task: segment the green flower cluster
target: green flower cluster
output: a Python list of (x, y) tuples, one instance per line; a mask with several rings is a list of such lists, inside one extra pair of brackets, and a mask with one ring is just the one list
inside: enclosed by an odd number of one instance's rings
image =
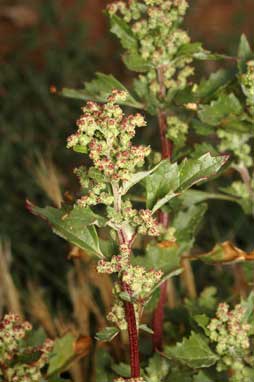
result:
[(249, 372), (244, 359), (248, 356), (250, 349), (250, 343), (248, 334), (251, 326), (245, 322), (244, 317), (246, 311), (239, 303), (231, 312), (227, 303), (221, 303), (218, 308), (216, 315), (216, 318), (212, 319), (208, 327), (209, 335), (211, 341), (216, 343), (216, 351), (221, 358), (217, 364), (217, 370), (220, 371), (231, 369), (232, 373), (231, 382), (249, 382)]
[(157, 283), (161, 280), (163, 273), (162, 271), (156, 271), (154, 270), (146, 271), (144, 267), (140, 266), (134, 266), (130, 265), (125, 271), (124, 269), (122, 280), (128, 287), (127, 289), (130, 291), (130, 297), (138, 298), (142, 300), (147, 298)]
[(128, 225), (139, 234), (154, 236), (158, 236), (159, 232), (157, 223), (150, 210), (137, 210), (133, 208), (131, 202), (127, 200), (123, 201), (121, 207), (116, 210), (115, 205), (115, 199), (113, 195), (112, 189), (116, 184), (121, 194), (122, 188), (131, 178), (138, 167), (143, 166), (145, 158), (150, 154), (150, 147), (142, 146), (135, 146), (130, 142), (135, 135), (135, 127), (145, 126), (146, 122), (141, 114), (125, 116), (121, 108), (115, 102), (125, 100), (128, 94), (125, 91), (113, 90), (106, 104), (102, 105), (89, 101), (83, 109), (84, 115), (77, 121), (78, 131), (69, 137), (67, 147), (87, 153), (94, 164), (88, 170), (83, 166), (75, 169), (75, 173), (79, 178), (84, 194), (76, 203), (83, 207), (94, 206), (98, 204), (103, 204), (107, 206), (107, 215), (110, 226), (116, 230), (120, 229), (122, 225)]
[(185, 145), (189, 128), (188, 124), (187, 124), (181, 120), (176, 116), (170, 116), (168, 117), (167, 118), (167, 124), (168, 128), (167, 133), (167, 138), (171, 140), (174, 144), (174, 147), (178, 149), (182, 148)]
[[(53, 341), (47, 339), (42, 346), (36, 347), (24, 347), (24, 340), (28, 332), (32, 330), (32, 325), (28, 322), (23, 322), (18, 315), (8, 313), (0, 323), (0, 377), (2, 376), (6, 382), (32, 382), (42, 380), (42, 374), (41, 370), (44, 368), (48, 361), (48, 359), (53, 347)], [(29, 361), (29, 356), (31, 357), (31, 361)], [(38, 355), (35, 358), (34, 355)]]
[(113, 202), (113, 198), (107, 185), (113, 182), (119, 182), (123, 184), (129, 180), (137, 168), (143, 166), (145, 158), (150, 154), (150, 147), (132, 145), (131, 141), (135, 134), (136, 127), (146, 126), (146, 122), (141, 114), (131, 115), (125, 117), (121, 108), (115, 103), (126, 99), (127, 95), (125, 91), (114, 90), (108, 98), (108, 102), (103, 105), (89, 101), (83, 109), (84, 113), (77, 122), (78, 128), (77, 132), (68, 138), (67, 147), (88, 154), (94, 165), (88, 171), (83, 167), (74, 170), (80, 180), (81, 186), (90, 191), (77, 202), (84, 207), (99, 204), (111, 205)]
[(160, 83), (162, 80), (164, 88), (172, 92), (186, 87), (188, 77), (192, 75), (195, 70), (190, 65), (192, 62), (192, 58), (182, 55), (178, 55), (180, 48), (191, 41), (187, 33), (179, 27), (187, 10), (188, 5), (186, 0), (132, 0), (127, 2), (119, 1), (111, 4), (107, 7), (110, 16), (116, 14), (129, 24), (138, 44), (137, 53), (150, 68), (147, 73), (139, 77), (140, 81), (148, 86), (151, 92), (157, 95), (160, 93)]
[(249, 134), (245, 134), (241, 132), (234, 132), (226, 131), (222, 129), (218, 129), (218, 136), (221, 140), (219, 147), (219, 150), (224, 153), (230, 151), (232, 151), (236, 157), (236, 164), (240, 166), (244, 166), (248, 168), (253, 165), (253, 157), (251, 153), (251, 147), (249, 143), (250, 136)]
[(247, 104), (249, 108), (249, 111), (252, 116), (254, 116), (254, 61), (252, 60), (247, 63), (247, 72), (240, 77), (240, 81), (241, 83), (242, 89), (247, 99)]

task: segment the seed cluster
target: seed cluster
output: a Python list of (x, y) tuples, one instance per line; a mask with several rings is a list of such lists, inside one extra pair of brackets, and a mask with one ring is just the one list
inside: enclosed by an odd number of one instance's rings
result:
[(117, 14), (121, 18), (130, 25), (131, 30), (137, 41), (138, 46), (137, 50), (137, 54), (141, 56), (143, 60), (149, 64), (149, 69), (146, 74), (140, 76), (140, 82), (144, 85), (146, 84), (152, 93), (156, 95), (160, 94), (160, 81), (158, 78), (158, 67), (160, 70), (160, 74), (163, 79), (163, 84), (167, 90), (173, 91), (185, 88), (188, 78), (193, 74), (194, 70), (191, 65), (192, 59), (183, 54), (179, 54), (179, 51), (182, 46), (190, 42), (190, 38), (186, 32), (179, 27), (181, 23), (188, 7), (187, 0), (130, 0), (126, 2), (122, 1), (114, 2), (108, 6), (108, 11), (110, 16)]
[[(48, 361), (51, 352), (53, 347), (53, 341), (47, 339), (42, 346), (34, 347), (25, 347), (24, 342), (26, 336), (32, 329), (31, 325), (28, 321), (23, 322), (19, 316), (14, 314), (7, 314), (0, 323), (0, 376), (2, 375), (6, 382), (32, 382), (42, 380), (42, 370)], [(31, 361), (29, 361), (29, 356), (31, 357)]]
[(216, 351), (220, 357), (217, 367), (218, 371), (226, 370), (230, 368), (233, 370), (231, 382), (249, 382), (248, 369), (245, 363), (245, 357), (249, 356), (250, 344), (248, 333), (250, 329), (250, 325), (244, 321), (244, 316), (246, 311), (240, 304), (230, 311), (227, 303), (221, 303), (218, 308), (216, 315), (216, 318), (212, 319), (208, 327), (210, 340), (216, 343)]

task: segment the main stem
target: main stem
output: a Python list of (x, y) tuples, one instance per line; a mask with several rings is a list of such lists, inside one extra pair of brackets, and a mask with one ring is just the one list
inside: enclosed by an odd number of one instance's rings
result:
[[(127, 324), (128, 331), (129, 345), (130, 365), (131, 369), (131, 378), (140, 378), (140, 369), (139, 346), (139, 338), (135, 312), (134, 304), (126, 301), (124, 303), (125, 316)], [(112, 184), (113, 193), (114, 197), (114, 207), (117, 212), (121, 212), (121, 195), (119, 191), (119, 184)], [(120, 244), (127, 244), (130, 249), (133, 242), (133, 238), (129, 240), (126, 233), (123, 228), (118, 231), (118, 239)], [(131, 291), (128, 285), (121, 280), (121, 286), (123, 291), (126, 292), (131, 296)]]
[[(136, 378), (140, 377), (140, 370), (139, 347), (139, 343), (138, 332), (136, 322), (136, 318), (135, 313), (134, 306), (132, 303), (126, 302), (124, 304), (125, 310), (125, 314), (128, 327), (129, 347), (130, 360), (131, 372), (131, 376), (132, 378)], [(130, 293), (129, 289), (126, 285), (122, 284), (122, 286), (123, 290)]]

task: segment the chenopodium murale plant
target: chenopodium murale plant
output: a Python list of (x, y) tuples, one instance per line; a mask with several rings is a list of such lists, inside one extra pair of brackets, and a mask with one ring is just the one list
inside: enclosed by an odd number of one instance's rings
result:
[(30, 323), (26, 321), (23, 322), (19, 316), (15, 314), (6, 314), (0, 324), (0, 381), (9, 382), (31, 382), (43, 380), (43, 374), (42, 370), (48, 362), (50, 353), (52, 352), (54, 342), (48, 338), (41, 346), (31, 347), (26, 346), (25, 341), (27, 335), (33, 329)]
[(249, 323), (247, 323), (245, 318), (246, 314), (246, 310), (243, 305), (239, 304), (235, 306), (233, 310), (230, 310), (229, 305), (225, 303), (221, 303), (218, 308), (216, 314), (216, 318), (213, 318), (208, 326), (208, 333), (210, 340), (216, 344), (215, 348), (219, 358), (217, 365), (217, 371), (220, 372), (226, 370), (230, 371), (230, 381), (235, 382), (250, 382), (250, 367), (248, 364), (251, 358), (251, 354), (250, 331), (251, 327)]
[[(127, 2), (119, 1), (108, 5), (107, 9), (110, 17), (119, 17), (129, 25), (137, 43), (136, 49), (132, 48), (132, 52), (126, 54), (124, 60), (127, 66), (132, 70), (131, 62), (135, 49), (135, 54), (142, 62), (142, 73), (134, 82), (134, 89), (141, 99), (146, 100), (152, 114), (156, 114), (158, 109), (165, 109), (165, 105), (170, 103), (176, 93), (186, 88), (190, 76), (194, 75), (194, 67), (192, 66), (193, 58), (190, 54), (179, 54), (179, 50), (190, 43), (190, 38), (187, 32), (180, 27), (183, 21), (188, 5), (187, 0), (132, 0)], [(171, 140), (177, 148), (184, 146), (189, 126), (174, 113), (167, 118), (167, 123), (168, 129), (167, 138)], [(128, 50), (127, 42), (126, 46)]]
[[(81, 166), (75, 170), (85, 194), (76, 201), (77, 205), (83, 207), (94, 207), (98, 205), (105, 205), (107, 224), (117, 234), (119, 246), (119, 254), (113, 256), (110, 261), (103, 259), (99, 260), (97, 267), (98, 273), (115, 274), (119, 275), (114, 287), (115, 302), (107, 318), (121, 330), (129, 329), (126, 317), (126, 301), (132, 302), (137, 328), (138, 328), (144, 303), (153, 289), (160, 281), (163, 275), (161, 271), (147, 270), (141, 266), (135, 266), (131, 264), (131, 248), (137, 234), (152, 236), (158, 236), (160, 233), (158, 224), (149, 209), (136, 210), (126, 195), (128, 182), (130, 182), (138, 168), (143, 166), (145, 159), (150, 153), (150, 147), (133, 145), (132, 140), (135, 135), (135, 128), (147, 125), (141, 114), (125, 116), (122, 110), (116, 103), (125, 100), (128, 94), (124, 91), (114, 90), (105, 104), (100, 104), (89, 101), (83, 109), (84, 113), (77, 122), (78, 130), (68, 138), (67, 147), (83, 152), (87, 152), (92, 162), (91, 166), (88, 170)], [(137, 381), (140, 379), (131, 379), (130, 381)]]

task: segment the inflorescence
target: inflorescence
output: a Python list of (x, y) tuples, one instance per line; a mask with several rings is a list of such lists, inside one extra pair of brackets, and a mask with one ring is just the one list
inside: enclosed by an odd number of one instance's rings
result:
[(246, 323), (244, 318), (246, 311), (240, 304), (235, 307), (234, 310), (229, 311), (229, 305), (225, 303), (221, 303), (218, 308), (216, 315), (216, 318), (212, 319), (208, 327), (210, 340), (216, 343), (216, 351), (220, 358), (217, 364), (217, 370), (220, 371), (231, 369), (232, 371), (232, 376), (231, 381), (236, 382), (249, 382), (248, 369), (246, 366), (245, 359), (248, 355), (250, 350), (250, 343), (248, 334), (250, 329), (250, 324)]
[[(49, 339), (46, 340), (43, 345), (35, 347), (26, 347), (24, 341), (27, 335), (32, 329), (31, 325), (28, 321), (23, 322), (19, 316), (15, 314), (7, 314), (0, 323), (0, 376), (2, 376), (6, 382), (32, 382), (42, 380), (42, 375), (41, 371), (47, 363), (53, 347), (53, 342)], [(30, 356), (31, 361), (28, 360)]]
[(101, 259), (98, 263), (97, 268), (98, 272), (109, 274), (117, 273), (122, 283), (121, 285), (116, 283), (114, 291), (115, 297), (115, 303), (107, 317), (122, 330), (128, 329), (125, 319), (124, 304), (121, 294), (124, 288), (126, 299), (133, 302), (138, 325), (140, 307), (149, 296), (154, 287), (159, 283), (162, 277), (162, 271), (148, 270), (141, 266), (135, 266), (131, 264), (131, 247), (129, 241), (137, 234), (152, 236), (160, 236), (160, 230), (157, 221), (152, 215), (152, 211), (148, 209), (134, 209), (131, 202), (125, 195), (124, 188), (125, 184), (131, 180), (138, 168), (142, 167), (146, 158), (150, 153), (150, 147), (133, 145), (132, 140), (135, 135), (136, 127), (146, 126), (146, 122), (141, 114), (125, 116), (121, 108), (116, 103), (125, 100), (128, 94), (124, 91), (113, 90), (107, 99), (107, 103), (103, 105), (89, 101), (83, 109), (83, 114), (77, 123), (78, 128), (77, 132), (68, 138), (67, 146), (74, 149), (87, 154), (92, 162), (92, 166), (87, 170), (83, 165), (74, 171), (79, 178), (82, 188), (83, 196), (77, 201), (78, 205), (84, 208), (91, 207), (101, 204), (106, 206), (107, 224), (118, 233), (123, 232), (124, 240), (119, 246), (119, 253), (112, 256), (110, 260)]

